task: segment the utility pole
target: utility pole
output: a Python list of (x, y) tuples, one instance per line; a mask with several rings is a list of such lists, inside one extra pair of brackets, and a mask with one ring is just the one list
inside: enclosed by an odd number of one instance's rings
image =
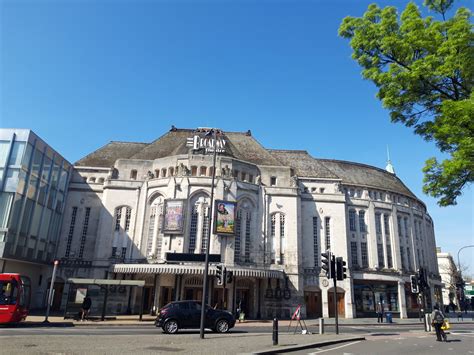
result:
[(57, 267), (59, 263), (59, 261), (58, 260), (54, 260), (54, 264), (52, 276), (50, 285), (48, 297), (47, 302), (47, 307), (44, 323), (49, 323), (48, 316), (49, 318), (50, 308), (52, 303), (53, 297), (53, 292), (55, 279), (56, 275)]

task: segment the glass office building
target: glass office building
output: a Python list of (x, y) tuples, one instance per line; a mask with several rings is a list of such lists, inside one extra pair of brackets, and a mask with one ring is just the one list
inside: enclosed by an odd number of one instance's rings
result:
[[(40, 267), (51, 264), (56, 248), (68, 183), (71, 172), (71, 164), (49, 146), (31, 130), (23, 129), (0, 129), (0, 272), (17, 272), (25, 274), (32, 279), (32, 284), (44, 289), (43, 272), (47, 273), (48, 268)], [(50, 275), (44, 274), (45, 278)]]

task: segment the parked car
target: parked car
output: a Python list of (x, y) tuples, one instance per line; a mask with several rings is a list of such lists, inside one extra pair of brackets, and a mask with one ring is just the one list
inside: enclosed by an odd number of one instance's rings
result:
[[(168, 304), (159, 310), (155, 323), (156, 327), (161, 327), (165, 333), (172, 334), (176, 333), (180, 329), (200, 329), (201, 309), (201, 301), (176, 301)], [(206, 306), (205, 313), (205, 327), (215, 332), (224, 333), (235, 326), (235, 318), (229, 311), (214, 309), (209, 306)]]

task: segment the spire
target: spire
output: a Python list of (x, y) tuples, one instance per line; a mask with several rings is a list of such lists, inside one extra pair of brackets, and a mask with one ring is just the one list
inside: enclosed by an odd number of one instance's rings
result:
[(395, 175), (395, 171), (390, 159), (388, 144), (387, 147), (387, 164), (385, 169), (390, 173)]

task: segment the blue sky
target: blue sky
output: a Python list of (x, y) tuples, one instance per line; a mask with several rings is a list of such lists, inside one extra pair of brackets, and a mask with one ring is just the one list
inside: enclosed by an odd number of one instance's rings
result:
[[(458, 248), (473, 243), (473, 190), (468, 188), (456, 207), (437, 208), (436, 201), (422, 193), (422, 168), (427, 157), (440, 156), (433, 144), (425, 142), (402, 125), (390, 123), (388, 113), (375, 97), (376, 89), (373, 84), (362, 79), (358, 65), (350, 58), (351, 52), (347, 41), (337, 36), (337, 30), (345, 15), (361, 16), (371, 1), (361, 0), (290, 1), (250, 0), (195, 1), (111, 0), (46, 1), (1, 0), (0, 5), (0, 127), (31, 128), (72, 163), (111, 140), (149, 142), (163, 134), (173, 125), (184, 128), (214, 126), (230, 131), (250, 131), (267, 148), (306, 149), (315, 157), (354, 161), (385, 168), (387, 144), (397, 174), (415, 194), (425, 202), (434, 221), (438, 246), (456, 256)], [(469, 273), (474, 274), (474, 248), (461, 252), (461, 261), (470, 265)], [(378, 4), (404, 8), (407, 1), (378, 1)], [(464, 0), (457, 5), (468, 5)]]

